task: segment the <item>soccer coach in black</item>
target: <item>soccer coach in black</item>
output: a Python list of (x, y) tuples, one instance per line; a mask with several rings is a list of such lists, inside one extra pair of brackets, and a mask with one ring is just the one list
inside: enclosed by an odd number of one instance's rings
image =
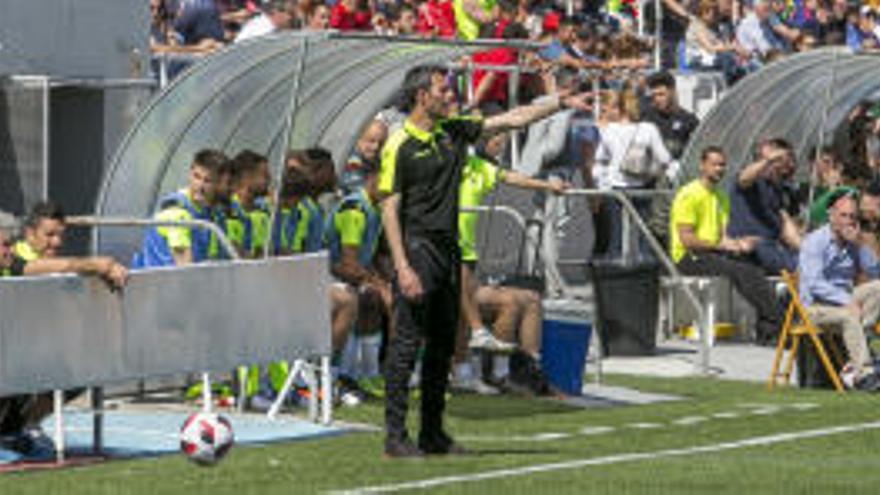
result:
[[(468, 145), (477, 141), (483, 133), (501, 132), (539, 120), (567, 106), (589, 109), (585, 101), (589, 93), (557, 99), (538, 105), (523, 106), (484, 120), (450, 115), (454, 105), (454, 96), (442, 67), (424, 66), (410, 70), (403, 81), (403, 92), (409, 114), (402, 128), (389, 137), (382, 150), (379, 189), (384, 198), (381, 205), (382, 221), (391, 252), (395, 271), (393, 314), (395, 332), (390, 342), (386, 364), (386, 426), (385, 455), (389, 457), (411, 457), (426, 454), (446, 454), (464, 452), (444, 430), (442, 421), (449, 370), (459, 316), (459, 250), (457, 240), (458, 199), (461, 174), (468, 152)], [(408, 436), (406, 428), (409, 377), (422, 339), (425, 343), (421, 375), (421, 425), (417, 446)]]

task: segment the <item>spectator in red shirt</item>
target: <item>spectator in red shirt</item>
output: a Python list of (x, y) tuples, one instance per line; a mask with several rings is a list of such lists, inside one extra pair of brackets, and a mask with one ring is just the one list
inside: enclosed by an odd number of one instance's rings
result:
[[(473, 74), (474, 98), (470, 105), (480, 108), (484, 115), (492, 115), (508, 108), (508, 85), (509, 73), (499, 71), (487, 71), (480, 69), (475, 69)], [(518, 57), (518, 50), (509, 48), (496, 48), (491, 50), (474, 54), (472, 58), (473, 62), (478, 65), (513, 65), (517, 63)], [(503, 29), (502, 38), (507, 40), (528, 38), (528, 32), (520, 23), (510, 23)]]
[(350, 30), (372, 30), (372, 14), (366, 5), (361, 5), (360, 0), (339, 0), (331, 10), (330, 21), (330, 27), (336, 29), (343, 31)]
[(513, 22), (517, 22), (518, 10), (518, 4), (513, 0), (498, 0), (495, 7), (496, 11), (496, 20), (482, 26), (480, 30), (480, 38), (502, 39), (504, 28), (509, 24)]
[(418, 18), (416, 26), (417, 32), (424, 35), (448, 38), (454, 37), (456, 31), (455, 27), (454, 14), (451, 0), (427, 0), (420, 5), (418, 9)]

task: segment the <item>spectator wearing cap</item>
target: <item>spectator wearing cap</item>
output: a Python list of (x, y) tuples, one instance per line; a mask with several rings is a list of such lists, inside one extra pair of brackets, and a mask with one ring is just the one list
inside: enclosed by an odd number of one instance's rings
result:
[(292, 28), (295, 17), (295, 5), (289, 0), (270, 0), (263, 4), (261, 14), (245, 23), (235, 39), (236, 43), (247, 39), (270, 34), (283, 30)]
[(858, 15), (854, 17), (856, 22), (848, 23), (846, 33), (846, 44), (852, 51), (871, 50), (880, 48), (880, 39), (876, 30), (876, 12), (868, 5), (862, 5), (858, 10)]
[(770, 275), (777, 275), (782, 269), (794, 271), (797, 261), (797, 250), (800, 244), (801, 236), (795, 223), (785, 208), (784, 182), (792, 176), (795, 168), (794, 158), (790, 145), (782, 139), (773, 139), (762, 142), (759, 146), (756, 160), (740, 170), (731, 189), (731, 215), (727, 233), (733, 237), (750, 237), (755, 239), (754, 249), (749, 253), (749, 259), (762, 268)]
[(845, 384), (860, 390), (877, 391), (880, 387), (880, 380), (874, 372), (865, 334), (865, 328), (873, 327), (880, 316), (880, 281), (875, 280), (857, 285), (858, 281), (877, 276), (877, 261), (870, 249), (862, 245), (859, 240), (860, 234), (856, 201), (849, 192), (843, 191), (829, 199), (828, 224), (808, 234), (803, 242), (798, 264), (799, 276), (799, 295), (813, 323), (827, 331), (842, 334), (849, 360), (841, 374)]
[(496, 16), (494, 9), (496, 0), (453, 0), (453, 9), (458, 37), (467, 41), (471, 41), (479, 37), (480, 33), (480, 27), (495, 20)]

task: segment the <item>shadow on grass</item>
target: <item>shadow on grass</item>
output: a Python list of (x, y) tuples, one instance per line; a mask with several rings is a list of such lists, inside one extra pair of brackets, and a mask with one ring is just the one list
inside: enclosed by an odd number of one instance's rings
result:
[(604, 408), (627, 405), (627, 403), (598, 397), (585, 395), (580, 397), (548, 398), (539, 398), (519, 396), (500, 396), (492, 397), (472, 395), (453, 398), (447, 405), (447, 411), (450, 416), (472, 420), (495, 420), (502, 418), (530, 417), (535, 415), (569, 413), (585, 409)]

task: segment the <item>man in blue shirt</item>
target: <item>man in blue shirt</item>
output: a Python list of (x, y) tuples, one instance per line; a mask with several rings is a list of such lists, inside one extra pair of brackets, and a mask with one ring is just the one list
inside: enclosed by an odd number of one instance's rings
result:
[(782, 139), (773, 139), (762, 143), (758, 150), (758, 158), (740, 171), (730, 193), (731, 213), (728, 234), (732, 237), (754, 236), (759, 240), (748, 260), (763, 268), (768, 275), (777, 275), (782, 269), (793, 271), (797, 263), (797, 250), (801, 241), (801, 236), (795, 223), (785, 209), (784, 181), (794, 174), (795, 164), (790, 145)]
[(813, 323), (827, 331), (842, 333), (849, 360), (841, 374), (845, 383), (858, 389), (871, 391), (880, 390), (880, 379), (874, 372), (864, 331), (865, 327), (874, 325), (880, 317), (880, 281), (875, 280), (855, 286), (856, 282), (870, 275), (877, 277), (877, 261), (869, 249), (859, 244), (858, 208), (854, 196), (846, 191), (829, 201), (829, 223), (809, 234), (803, 241), (799, 257), (799, 294)]

